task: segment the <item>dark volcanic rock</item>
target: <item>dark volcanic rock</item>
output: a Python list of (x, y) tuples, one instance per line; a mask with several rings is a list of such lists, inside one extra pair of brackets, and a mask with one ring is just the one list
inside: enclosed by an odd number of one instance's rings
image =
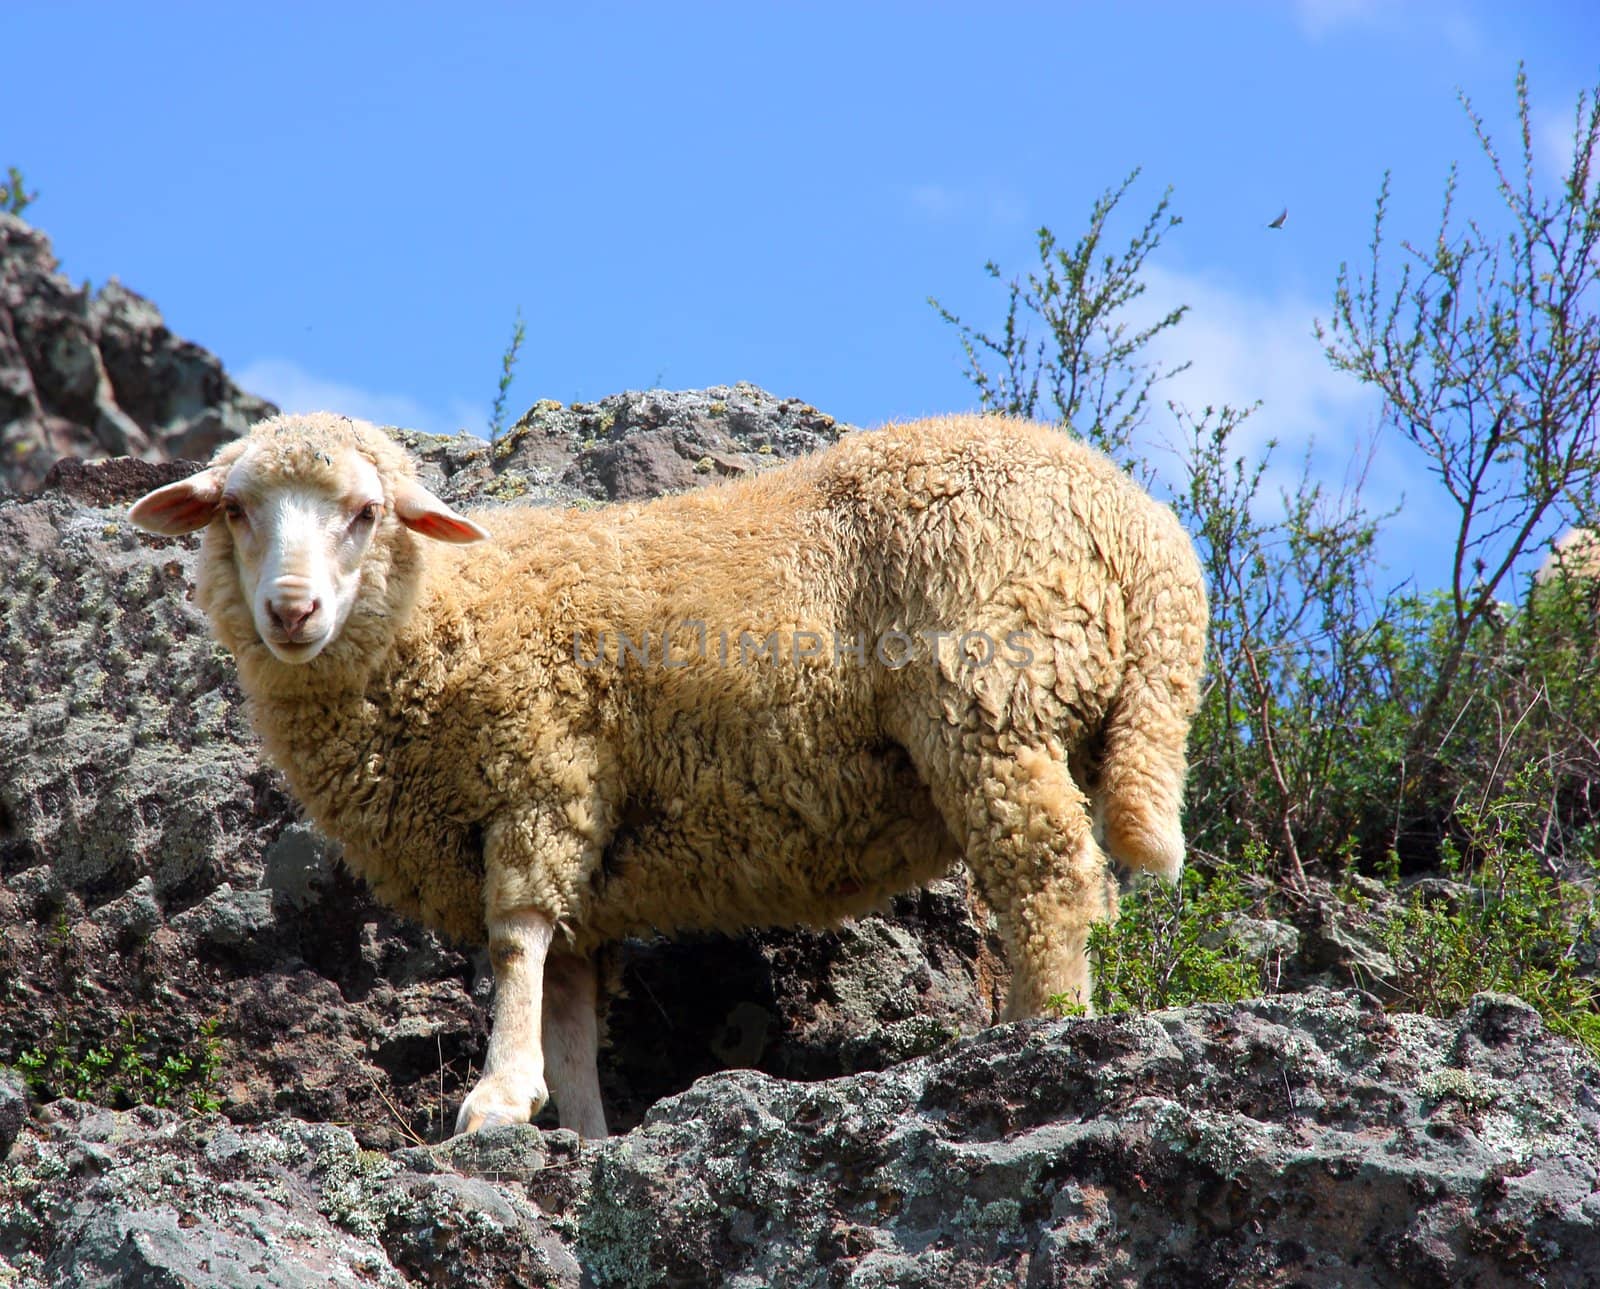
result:
[(4, 1159), (21, 1130), (26, 1119), (28, 1103), (23, 1079), (8, 1071), (0, 1070), (0, 1160)]
[(847, 427), (799, 400), (779, 399), (748, 383), (687, 391), (633, 391), (567, 406), (551, 401), (538, 402), (494, 444), (467, 436), (434, 436), (402, 431), (400, 438), (425, 459), (424, 477), (447, 501), (502, 500), (571, 503), (639, 500), (700, 485), (714, 479), (756, 472), (833, 443)]
[(59, 457), (131, 456), (151, 460), (202, 456), (276, 410), (271, 404), (238, 390), (213, 354), (171, 334), (154, 304), (112, 280), (96, 293), (74, 286), (58, 272), (48, 238), (15, 216), (0, 211), (0, 490), (36, 488)]
[(613, 1126), (630, 1126), (645, 1107), (703, 1075), (727, 1068), (754, 1068), (776, 1076), (807, 1080), (878, 1068), (932, 1051), (990, 1024), (998, 1014), (1009, 973), (998, 941), (975, 906), (964, 871), (893, 901), (888, 917), (868, 917), (835, 931), (796, 929), (757, 931), (738, 938), (700, 937), (619, 945), (610, 952), (608, 1019), (613, 1060), (602, 1063), (602, 1084), (608, 1106), (619, 1108)]
[(1595, 1284), (1600, 1271), (1600, 1067), (1548, 1032), (1528, 1006), (1505, 996), (1480, 996), (1452, 1023), (1365, 1009), (1358, 995), (1317, 992), (1237, 1005), (1198, 1007), (1133, 1019), (1039, 1022), (997, 1028), (939, 1055), (855, 1078), (805, 1086), (749, 1073), (721, 1075), (655, 1107), (630, 1137), (599, 1151), (576, 1248), (597, 1285), (938, 1285), (1353, 1286)]
[(67, 1101), (53, 1104), (0, 1170), (0, 1282), (33, 1285), (305, 1286), (455, 1284), (577, 1285), (578, 1265), (537, 1208), (509, 1185), (462, 1175), (424, 1157), (422, 1172), (361, 1148), (347, 1130), (286, 1119), (244, 1132), (217, 1118), (187, 1119), (149, 1108), (119, 1114)]
[[(222, 1046), (220, 1095), (231, 1113), (247, 1121), (283, 1111), (369, 1121), (388, 1140), (372, 1051), (376, 1034), (420, 1013), (441, 1029), (471, 1033), (470, 960), (441, 946), (428, 947), (436, 969), (422, 985), (397, 979), (363, 954), (370, 926), (398, 944), (429, 943), (421, 929), (389, 923), (346, 873), (332, 869), (320, 904), (296, 906), (263, 887), (263, 860), (295, 816), (276, 774), (262, 765), (227, 658), (188, 601), (195, 541), (150, 539), (126, 523), (125, 502), (173, 468), (122, 461), (58, 469), (61, 490), (0, 502), (0, 1009), (0, 1063), (49, 1054), (48, 1085), (72, 1089), (91, 1054), (132, 1046), (147, 1065), (193, 1058), (211, 1024)], [(440, 1039), (422, 1069), (396, 1071), (396, 1078), (437, 1077), (440, 1052), (460, 1049)], [(111, 1097), (117, 1080), (111, 1075), (84, 1090)]]
[(252, 1128), (145, 1109), (117, 1114), (60, 1101), (28, 1122), (0, 1169), (0, 1281), (22, 1289), (81, 1284), (410, 1284), (848, 1286), (1305, 1286), (1309, 1289), (1430, 1286), (1591, 1285), (1600, 1275), (1600, 1066), (1548, 1032), (1532, 1009), (1506, 996), (1480, 995), (1453, 1021), (1386, 1015), (1361, 995), (1314, 990), (1304, 995), (1119, 1018), (1005, 1025), (886, 1071), (815, 1083), (786, 1082), (746, 1070), (718, 1074), (655, 1106), (633, 1133), (598, 1144), (522, 1126), (387, 1155), (363, 1150), (345, 1129), (284, 1119)]

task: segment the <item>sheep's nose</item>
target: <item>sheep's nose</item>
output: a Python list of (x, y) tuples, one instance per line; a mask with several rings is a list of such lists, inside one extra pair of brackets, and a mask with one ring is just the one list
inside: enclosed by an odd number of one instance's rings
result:
[(295, 639), (320, 606), (320, 601), (314, 598), (309, 600), (284, 598), (280, 600), (269, 600), (267, 605), (269, 616), (276, 627), (289, 639)]

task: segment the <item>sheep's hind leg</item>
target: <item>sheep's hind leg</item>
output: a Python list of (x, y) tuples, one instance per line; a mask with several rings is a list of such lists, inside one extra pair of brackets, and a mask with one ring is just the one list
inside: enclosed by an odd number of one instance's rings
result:
[(500, 1124), (528, 1122), (548, 1098), (540, 1036), (542, 1000), (546, 961), (554, 930), (551, 920), (536, 912), (524, 911), (489, 921), (489, 943), (495, 981), (490, 1037), (483, 1075), (465, 1099), (455, 1125), (458, 1134)]
[(1103, 853), (1095, 841), (1088, 803), (1063, 760), (1046, 751), (1001, 740), (995, 734), (930, 722), (906, 744), (973, 873), (981, 894), (998, 916), (1014, 973), (1006, 1010), (1009, 1019), (1042, 1014), (1054, 1000), (1088, 1008), (1091, 998), (1091, 976), (1086, 943), (1092, 924), (1116, 917), (1116, 891)]
[(598, 1080), (597, 1057), (598, 1039), (595, 968), (591, 959), (567, 955), (550, 955), (545, 966), (543, 1026), (543, 1038), (550, 1088), (555, 1100), (561, 1126), (575, 1131), (588, 1140), (602, 1138), (608, 1134)]

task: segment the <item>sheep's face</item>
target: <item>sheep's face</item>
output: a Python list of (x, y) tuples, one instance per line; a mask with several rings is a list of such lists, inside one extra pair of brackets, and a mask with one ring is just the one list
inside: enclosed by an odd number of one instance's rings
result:
[(341, 453), (329, 479), (285, 479), (265, 469), (247, 453), (228, 473), (218, 507), (232, 538), (240, 590), (250, 607), (257, 634), (278, 659), (295, 664), (313, 659), (343, 628), (360, 588), (362, 563), (385, 508), (384, 493), (375, 467), (363, 458)]
[(448, 542), (476, 541), (488, 536), (478, 525), (451, 510), (410, 477), (384, 478), (373, 458), (352, 447), (324, 447), (311, 440), (275, 434), (246, 440), (241, 451), (224, 450), (215, 465), (189, 478), (151, 493), (134, 505), (129, 516), (141, 527), (172, 536), (218, 523), (225, 527), (238, 598), (247, 608), (256, 635), (278, 661), (294, 664), (310, 662), (339, 636), (360, 598), (374, 545), (390, 518), (415, 532)]

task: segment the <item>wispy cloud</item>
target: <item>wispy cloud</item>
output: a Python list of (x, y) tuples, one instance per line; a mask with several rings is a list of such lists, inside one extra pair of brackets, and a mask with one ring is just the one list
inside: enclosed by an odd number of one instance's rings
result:
[(1416, 0), (1400, 5), (1381, 0), (1295, 0), (1294, 13), (1302, 32), (1311, 40), (1320, 40), (1334, 33), (1350, 29), (1376, 29), (1388, 31), (1425, 27), (1432, 39), (1442, 42), (1456, 54), (1466, 56), (1479, 54), (1485, 46), (1484, 34), (1478, 22), (1465, 6), (1448, 0), (1435, 0), (1434, 4)]
[(463, 430), (482, 435), (488, 420), (488, 410), (466, 400), (452, 400), (447, 408), (431, 407), (406, 394), (378, 392), (318, 376), (292, 360), (271, 357), (252, 360), (233, 374), (239, 386), (275, 403), (285, 412), (331, 411), (377, 423), (446, 434)]
[(1014, 226), (1027, 218), (1028, 204), (1020, 192), (1001, 185), (989, 187), (961, 187), (935, 182), (910, 185), (900, 190), (901, 199), (911, 212), (922, 218), (936, 222), (965, 221), (981, 221), (996, 227)]
[[(1535, 164), (1538, 169), (1540, 185), (1547, 191), (1554, 193), (1571, 174), (1575, 157), (1578, 124), (1574, 107), (1553, 110), (1534, 106), (1531, 111), (1530, 122)], [(1600, 157), (1590, 156), (1591, 186), (1600, 179), (1595, 173), (1600, 166)], [(1569, 102), (1576, 103), (1576, 96)]]
[(1190, 368), (1159, 387), (1163, 396), (1197, 413), (1206, 405), (1244, 408), (1260, 403), (1242, 435), (1241, 446), (1263, 451), (1268, 440), (1278, 441), (1285, 453), (1298, 457), (1310, 446), (1346, 457), (1368, 436), (1377, 406), (1369, 392), (1348, 376), (1331, 368), (1313, 331), (1319, 307), (1295, 294), (1270, 298), (1253, 295), (1206, 276), (1153, 268), (1146, 270), (1147, 290), (1138, 313), (1153, 318), (1186, 303), (1190, 309), (1179, 326), (1162, 334), (1155, 346), (1156, 356), (1168, 367), (1186, 361)]
[(1295, 7), (1296, 16), (1303, 31), (1314, 38), (1318, 38), (1337, 28), (1355, 25), (1367, 25), (1376, 21), (1382, 15), (1383, 7), (1378, 0), (1296, 0)]
[[(1331, 497), (1345, 496), (1357, 485), (1370, 513), (1397, 512), (1385, 522), (1379, 553), (1395, 578), (1414, 575), (1422, 586), (1438, 585), (1448, 565), (1445, 538), (1454, 517), (1414, 447), (1380, 431), (1381, 400), (1375, 391), (1331, 366), (1313, 330), (1316, 318), (1328, 319), (1328, 308), (1298, 294), (1257, 295), (1204, 275), (1149, 268), (1137, 317), (1150, 320), (1183, 303), (1190, 306), (1184, 320), (1154, 343), (1151, 356), (1169, 367), (1188, 360), (1189, 369), (1157, 387), (1157, 398), (1178, 404), (1196, 418), (1206, 406), (1258, 407), (1235, 436), (1234, 450), (1253, 464), (1269, 458), (1263, 501), (1271, 513), (1281, 493), (1294, 493), (1305, 471)], [(1151, 454), (1169, 487), (1183, 478), (1183, 450), (1172, 418), (1158, 407), (1146, 427)]]

